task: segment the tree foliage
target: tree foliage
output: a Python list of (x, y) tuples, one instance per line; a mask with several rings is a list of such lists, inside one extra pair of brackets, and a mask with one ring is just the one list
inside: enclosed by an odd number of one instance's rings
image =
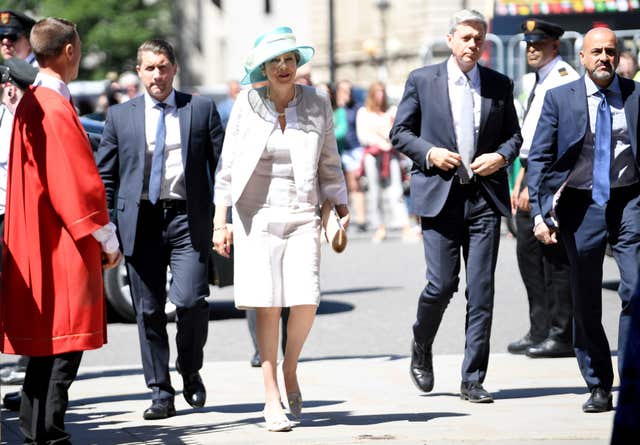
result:
[(120, 72), (134, 69), (136, 62), (136, 50), (141, 43), (150, 38), (164, 38), (173, 41), (175, 26), (172, 19), (172, 1), (168, 0), (6, 0), (1, 2), (3, 8), (24, 12), (36, 19), (47, 17), (61, 17), (72, 21), (77, 24), (83, 47), (83, 59), (79, 79), (102, 79), (108, 71)]

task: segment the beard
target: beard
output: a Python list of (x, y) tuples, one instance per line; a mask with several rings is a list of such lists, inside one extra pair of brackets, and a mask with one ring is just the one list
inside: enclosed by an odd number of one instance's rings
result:
[[(603, 81), (611, 80), (615, 73), (613, 68), (609, 65), (605, 66), (599, 66), (589, 71), (590, 77), (593, 79)], [(606, 70), (600, 69), (598, 68), (606, 68)]]

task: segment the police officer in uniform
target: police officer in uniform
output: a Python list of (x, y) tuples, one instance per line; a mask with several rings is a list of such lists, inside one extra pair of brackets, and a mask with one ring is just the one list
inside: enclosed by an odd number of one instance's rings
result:
[(530, 330), (524, 337), (508, 345), (508, 351), (515, 354), (525, 354), (530, 357), (562, 357), (573, 356), (572, 335), (571, 297), (569, 279), (569, 264), (563, 244), (544, 245), (535, 238), (533, 230), (533, 221), (538, 209), (530, 209), (526, 175), (527, 157), (541, 112), (546, 91), (579, 78), (577, 72), (559, 55), (560, 37), (564, 32), (561, 27), (553, 23), (537, 19), (528, 19), (521, 25), (527, 47), (526, 53), (528, 65), (533, 71), (524, 75), (522, 81), (522, 105), (524, 112), (521, 130), (523, 142), (520, 152), (522, 168), (517, 178), (511, 198), (512, 208), (516, 215), (518, 264), (527, 293), (529, 305)]
[(6, 60), (13, 57), (17, 57), (23, 60), (35, 67), (38, 67), (38, 63), (29, 43), (29, 36), (31, 29), (35, 23), (33, 19), (24, 14), (14, 11), (8, 10), (0, 11), (0, 53), (5, 61)]

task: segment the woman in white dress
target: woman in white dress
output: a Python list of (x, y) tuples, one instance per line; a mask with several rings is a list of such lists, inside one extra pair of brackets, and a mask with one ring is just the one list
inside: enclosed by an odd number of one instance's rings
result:
[[(241, 83), (246, 85), (266, 81), (266, 86), (242, 90), (234, 104), (229, 121), (215, 183), (214, 247), (219, 254), (228, 255), (232, 242), (234, 246), (234, 297), (237, 308), (255, 308), (257, 315), (257, 336), (265, 387), (264, 415), (268, 429), (274, 431), (289, 431), (292, 425), (283, 410), (277, 380), (278, 327), (282, 307), (290, 307), (287, 342), (282, 368), (290, 415), (296, 419), (301, 415), (302, 397), (296, 374), (299, 355), (312, 325), (319, 300), (320, 225), (319, 206), (326, 200), (331, 200), (344, 223), (348, 223), (347, 194), (334, 134), (332, 109), (328, 97), (314, 88), (294, 84), (297, 68), (310, 60), (314, 52), (312, 47), (297, 45), (291, 28), (279, 27), (259, 37), (245, 65), (246, 76)], [(232, 207), (233, 228), (225, 221), (228, 207)]]

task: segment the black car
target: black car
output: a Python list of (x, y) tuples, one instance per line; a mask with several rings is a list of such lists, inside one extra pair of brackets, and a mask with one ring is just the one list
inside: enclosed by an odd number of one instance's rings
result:
[[(106, 299), (114, 313), (124, 321), (129, 322), (135, 322), (135, 317), (126, 268), (123, 260), (118, 267), (104, 272), (104, 287)], [(224, 287), (233, 283), (233, 266), (231, 261), (220, 256), (212, 250), (209, 268), (209, 280), (210, 284)], [(82, 116), (80, 119), (90, 140), (94, 153), (98, 150), (104, 127), (104, 122), (94, 120)], [(165, 310), (169, 319), (174, 319), (176, 308), (171, 302), (167, 301)], [(171, 274), (168, 268), (167, 273), (167, 290), (171, 279)]]

